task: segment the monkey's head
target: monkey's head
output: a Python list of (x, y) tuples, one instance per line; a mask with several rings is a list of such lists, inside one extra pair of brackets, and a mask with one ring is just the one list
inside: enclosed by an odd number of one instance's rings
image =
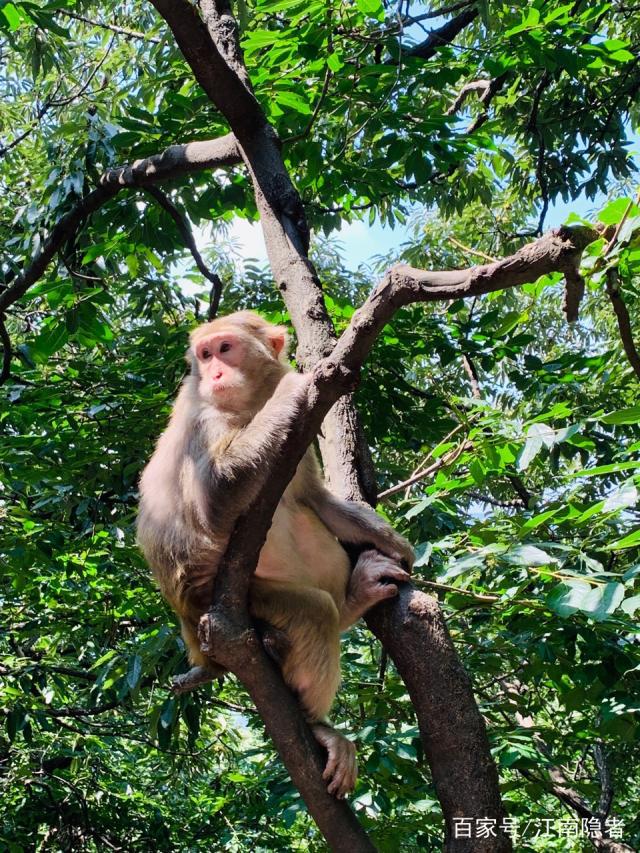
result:
[(287, 334), (285, 328), (268, 323), (258, 315), (249, 311), (239, 311), (197, 327), (190, 335), (190, 344), (187, 354), (198, 395), (202, 401), (218, 409), (231, 412), (255, 412), (264, 404), (287, 368), (286, 359)]

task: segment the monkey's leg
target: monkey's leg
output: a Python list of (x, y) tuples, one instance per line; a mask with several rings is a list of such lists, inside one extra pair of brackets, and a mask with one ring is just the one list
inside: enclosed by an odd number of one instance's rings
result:
[(284, 680), (298, 696), (315, 738), (328, 751), (328, 760), (323, 776), (328, 783), (328, 791), (341, 799), (355, 786), (357, 771), (354, 745), (325, 721), (340, 682), (339, 615), (334, 600), (328, 593), (312, 587), (269, 581), (257, 578), (251, 584), (251, 611), (254, 616), (264, 620), (287, 635), (289, 646), (281, 666)]

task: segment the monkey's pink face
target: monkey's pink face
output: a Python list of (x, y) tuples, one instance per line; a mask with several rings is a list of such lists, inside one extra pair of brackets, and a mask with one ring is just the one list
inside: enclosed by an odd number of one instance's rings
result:
[(247, 363), (247, 343), (237, 333), (220, 331), (197, 342), (195, 352), (200, 377), (199, 391), (202, 398), (216, 405), (227, 407), (238, 395), (242, 396), (241, 391), (247, 380), (241, 367)]

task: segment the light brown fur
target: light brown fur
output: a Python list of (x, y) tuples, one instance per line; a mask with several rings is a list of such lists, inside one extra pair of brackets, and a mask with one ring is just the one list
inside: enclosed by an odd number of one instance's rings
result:
[[(138, 539), (165, 598), (179, 615), (193, 670), (193, 685), (205, 680), (206, 670), (215, 675), (215, 665), (201, 651), (197, 635), (198, 622), (210, 604), (216, 572), (235, 521), (257, 495), (265, 481), (265, 463), (277, 455), (287, 425), (295, 422), (309, 379), (291, 371), (286, 362), (286, 332), (250, 312), (238, 312), (193, 330), (187, 355), (192, 367), (180, 390), (170, 420), (141, 479)], [(297, 694), (310, 723), (324, 721), (339, 685), (339, 632), (355, 622), (373, 603), (398, 593), (395, 585), (382, 583), (385, 578), (402, 582), (408, 577), (397, 563), (413, 561), (411, 547), (387, 523), (367, 507), (337, 499), (324, 486), (314, 454), (310, 448), (301, 461), (278, 506), (252, 582), (250, 607), (252, 615), (285, 633), (288, 643), (282, 662), (283, 678)], [(355, 761), (350, 744), (324, 724), (314, 729), (317, 739), (329, 749), (329, 790), (342, 797), (355, 781)], [(368, 544), (387, 555), (369, 551), (360, 557), (350, 581), (350, 561), (339, 541)]]

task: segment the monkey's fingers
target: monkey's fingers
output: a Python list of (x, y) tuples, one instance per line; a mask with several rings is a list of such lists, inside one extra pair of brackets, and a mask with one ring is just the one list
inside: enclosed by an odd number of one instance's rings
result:
[(335, 796), (339, 799), (343, 799), (354, 788), (357, 774), (357, 767), (354, 747), (347, 741), (342, 741), (335, 745), (334, 750), (329, 751), (330, 756), (323, 777), (325, 781), (330, 779), (327, 789), (329, 793)]
[(323, 775), (323, 779), (328, 782), (327, 791), (341, 800), (354, 788), (357, 777), (357, 765), (355, 748), (354, 744), (334, 730), (321, 724), (312, 727), (313, 734), (318, 741), (327, 751), (328, 759)]
[(399, 582), (410, 582), (411, 578), (409, 573), (392, 562), (388, 562), (383, 566), (377, 567), (375, 573), (378, 579), (388, 579)]

